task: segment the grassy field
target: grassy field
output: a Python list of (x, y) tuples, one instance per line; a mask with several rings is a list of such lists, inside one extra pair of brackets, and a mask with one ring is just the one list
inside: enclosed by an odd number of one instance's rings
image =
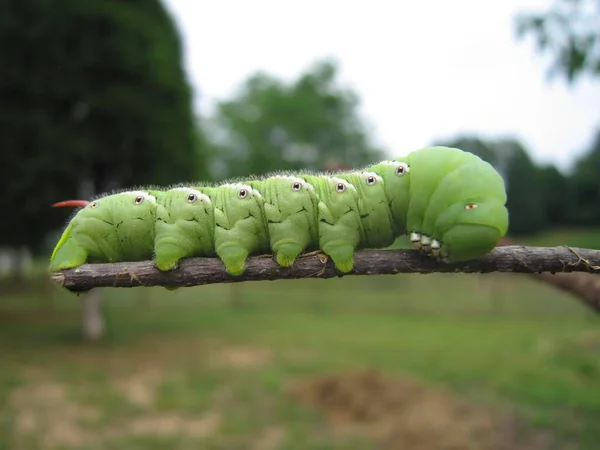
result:
[[(155, 288), (117, 289), (102, 292), (108, 337), (100, 344), (81, 343), (79, 324), (79, 298), (47, 285), (43, 279), (1, 292), (0, 315), (0, 449), (380, 449), (596, 449), (600, 440), (600, 329), (597, 317), (574, 299), (525, 276), (440, 274), (428, 275), (348, 277), (340, 279), (261, 282), (191, 288), (171, 292)], [(546, 238), (542, 245), (585, 245)]]

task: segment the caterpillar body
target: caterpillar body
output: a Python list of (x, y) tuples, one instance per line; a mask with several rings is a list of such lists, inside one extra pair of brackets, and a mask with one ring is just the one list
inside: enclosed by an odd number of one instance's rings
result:
[(141, 189), (117, 193), (98, 198), (76, 212), (65, 229), (50, 258), (50, 271), (74, 268), (87, 263), (153, 260), (160, 271), (174, 270), (181, 259), (194, 256), (219, 257), (230, 275), (239, 276), (244, 272), (249, 255), (272, 253), (280, 266), (291, 267), (299, 255), (307, 251), (320, 250), (332, 259), (336, 268), (344, 274), (353, 270), (355, 249), (389, 247), (400, 235), (409, 235), (414, 247), (439, 260), (453, 262), (477, 258), (492, 250), (507, 231), (509, 223), (504, 180), (492, 166), (475, 155), (458, 149), (445, 147), (429, 147), (411, 152), (405, 157), (384, 161), (357, 171), (334, 173), (285, 173), (209, 186), (182, 186), (165, 189)]

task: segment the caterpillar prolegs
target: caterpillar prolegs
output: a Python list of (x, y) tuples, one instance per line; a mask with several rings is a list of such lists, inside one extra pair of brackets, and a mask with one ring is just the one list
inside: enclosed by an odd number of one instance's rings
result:
[(87, 263), (154, 260), (158, 270), (173, 270), (181, 259), (196, 256), (218, 256), (231, 276), (240, 276), (250, 255), (272, 253), (279, 265), (290, 268), (299, 255), (307, 251), (320, 250), (332, 259), (337, 269), (345, 273), (353, 270), (355, 249), (382, 248), (390, 246), (399, 235), (409, 235), (414, 247), (439, 260), (453, 262), (477, 258), (492, 250), (508, 230), (507, 196), (503, 179), (492, 166), (475, 155), (458, 149), (445, 147), (429, 147), (411, 152), (405, 157), (384, 161), (357, 171), (333, 173), (286, 173), (208, 186), (182, 186), (166, 189), (140, 189), (103, 196), (89, 203), (73, 216), (52, 253), (50, 271), (69, 269)]

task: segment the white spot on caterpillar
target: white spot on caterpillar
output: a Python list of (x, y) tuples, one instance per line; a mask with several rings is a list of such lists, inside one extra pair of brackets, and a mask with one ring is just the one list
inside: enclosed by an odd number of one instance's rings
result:
[(189, 194), (194, 194), (198, 197), (197, 198), (204, 202), (211, 203), (211, 201), (209, 197), (201, 192), (195, 189), (188, 187), (177, 187), (170, 190), (175, 191), (181, 191), (185, 192)]
[(433, 239), (431, 242), (431, 246), (432, 250), (439, 250), (441, 248), (441, 244), (437, 239)]
[[(262, 196), (259, 191), (254, 189), (250, 186), (242, 183), (228, 183), (223, 185), (220, 187), (225, 187), (237, 189), (240, 191), (238, 196), (240, 199), (245, 198), (249, 196), (254, 196), (262, 200)], [(242, 192), (245, 191), (245, 194)]]
[(283, 180), (288, 181), (290, 182), (290, 186), (292, 186), (296, 183), (299, 183), (301, 185), (301, 189), (293, 189), (292, 187), (293, 190), (298, 191), (302, 189), (302, 188), (306, 188), (310, 190), (314, 190), (314, 187), (303, 179), (302, 178), (291, 175), (276, 175), (271, 178), (275, 179), (279, 179)]
[(329, 178), (335, 182), (335, 183), (339, 184), (343, 184), (347, 187), (345, 188), (352, 190), (356, 192), (356, 188), (350, 183), (343, 179), (333, 176)]
[(130, 194), (143, 197), (144, 199), (153, 202), (151, 203), (156, 203), (156, 198), (146, 192), (137, 190), (132, 190), (134, 191), (126, 191), (122, 193), (125, 194)]
[(431, 242), (431, 241), (430, 237), (426, 235), (422, 235), (420, 241), (422, 246), (425, 247), (429, 247)]
[(223, 184), (222, 187), (237, 189), (242, 190), (240, 189), (245, 189), (249, 195), (255, 194), (259, 191), (255, 191), (251, 186), (241, 183), (229, 183), (227, 184)]
[(374, 172), (363, 172), (362, 174), (367, 184), (367, 185), (372, 186), (378, 183), (379, 183), (383, 182), (383, 178), (381, 176)]

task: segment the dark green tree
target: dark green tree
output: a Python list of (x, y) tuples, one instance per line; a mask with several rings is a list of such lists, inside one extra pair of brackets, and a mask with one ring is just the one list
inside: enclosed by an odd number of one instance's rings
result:
[[(517, 18), (517, 29), (521, 37), (532, 35), (536, 38), (539, 50), (550, 54), (553, 59), (551, 73), (563, 75), (568, 84), (575, 84), (582, 76), (587, 75), (594, 78), (600, 78), (600, 3), (596, 0), (557, 0), (551, 8), (543, 12), (523, 14)], [(567, 222), (579, 225), (600, 225), (600, 184), (597, 177), (600, 172), (600, 131), (597, 131), (589, 150), (576, 162), (574, 170), (566, 187), (553, 193), (563, 202), (562, 208), (566, 211)]]
[(255, 174), (262, 174), (277, 170), (323, 169), (328, 165), (339, 163), (355, 167), (372, 162), (381, 157), (382, 153), (371, 144), (366, 129), (357, 112), (358, 100), (355, 93), (337, 85), (337, 65), (330, 61), (321, 61), (289, 84), (263, 73), (254, 74), (244, 83), (235, 98), (220, 103), (208, 129), (215, 149), (212, 160), (215, 176), (219, 178)]
[(600, 130), (597, 131), (589, 150), (577, 161), (572, 178), (575, 189), (571, 200), (572, 208), (571, 216), (576, 224), (589, 226), (600, 224)]
[(553, 6), (542, 12), (520, 14), (516, 20), (516, 24), (518, 36), (523, 37), (533, 35), (540, 51), (549, 53), (553, 57), (553, 62), (550, 68), (550, 74), (559, 74), (565, 77), (569, 83), (575, 82), (582, 75), (600, 76), (600, 3), (596, 0), (556, 0)]
[(87, 183), (94, 192), (145, 184), (166, 184), (205, 177), (206, 173), (199, 163), (200, 153), (192, 108), (192, 94), (182, 66), (182, 45), (173, 21), (159, 0), (139, 0), (127, 2), (115, 0), (32, 0), (27, 2), (7, 1), (0, 6), (0, 53), (3, 59), (0, 74), (0, 176), (2, 180), (1, 209), (8, 213), (0, 230), (0, 244), (38, 246), (48, 231), (62, 225), (69, 212), (50, 209), (53, 202), (82, 195), (81, 186)]

